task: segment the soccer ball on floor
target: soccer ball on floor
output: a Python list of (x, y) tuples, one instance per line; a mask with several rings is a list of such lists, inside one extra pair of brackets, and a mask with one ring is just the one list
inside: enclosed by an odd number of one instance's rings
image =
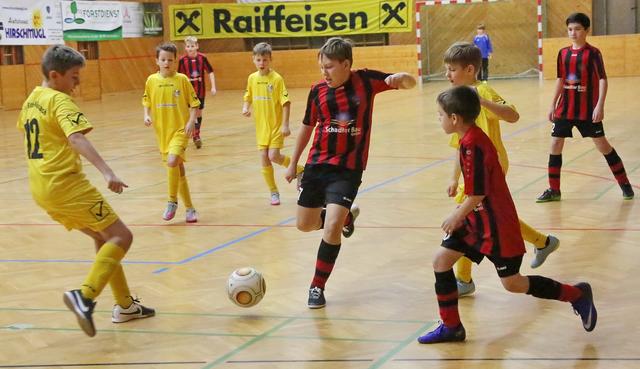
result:
[(252, 267), (246, 267), (237, 269), (230, 274), (227, 284), (227, 291), (229, 299), (235, 304), (241, 307), (250, 307), (255, 305), (261, 301), (266, 291), (266, 285), (262, 274)]

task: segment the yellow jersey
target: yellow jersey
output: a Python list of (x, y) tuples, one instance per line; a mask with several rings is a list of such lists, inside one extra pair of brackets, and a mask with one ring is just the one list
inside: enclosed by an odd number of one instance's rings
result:
[[(499, 121), (499, 117), (485, 107), (481, 107), (481, 111), (476, 121), (476, 125), (482, 129), (487, 134), (497, 150), (499, 161), (504, 172), (507, 173), (509, 163), (507, 153), (501, 138), (501, 131)], [(506, 102), (496, 91), (487, 84), (477, 81), (474, 85), (480, 97), (498, 104), (504, 104), (515, 110), (515, 106)], [(457, 149), (460, 146), (458, 133), (451, 134), (449, 145)]]
[(25, 150), (28, 166), (30, 188), (35, 199), (48, 203), (62, 202), (71, 197), (77, 184), (85, 179), (79, 154), (71, 147), (68, 138), (71, 134), (79, 132), (85, 133), (91, 130), (92, 126), (69, 95), (51, 88), (38, 86), (33, 90), (23, 105), (17, 121), (17, 128), (25, 134), (24, 139)]
[(199, 108), (200, 102), (187, 76), (180, 73), (176, 73), (172, 76), (168, 77), (164, 77), (158, 72), (149, 76), (146, 81), (144, 93), (142, 101), (143, 106), (150, 108), (151, 112), (151, 117), (159, 148), (161, 153), (167, 153), (169, 149), (169, 145), (173, 136), (178, 132), (184, 134), (184, 129), (189, 117), (189, 108)]
[(270, 137), (281, 130), (283, 105), (290, 101), (286, 87), (283, 78), (276, 72), (272, 70), (268, 74), (263, 76), (257, 71), (249, 75), (243, 101), (252, 103), (253, 109), (253, 114), (256, 126), (256, 135), (259, 145), (265, 138), (268, 143)]

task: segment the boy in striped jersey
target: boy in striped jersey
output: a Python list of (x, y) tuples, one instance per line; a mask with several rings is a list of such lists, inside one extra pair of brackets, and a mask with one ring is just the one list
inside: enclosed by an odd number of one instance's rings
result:
[(354, 203), (367, 162), (372, 122), (373, 103), (375, 94), (392, 89), (411, 89), (417, 84), (413, 76), (404, 72), (392, 74), (367, 69), (351, 70), (353, 62), (351, 41), (337, 37), (327, 40), (318, 53), (318, 62), (324, 79), (312, 86), (308, 98), (305, 115), (285, 178), (290, 182), (296, 177), (296, 167), (303, 150), (309, 142), (314, 131), (315, 135), (311, 146), (301, 182), (297, 214), (297, 229), (307, 232), (323, 229), (323, 236), (318, 250), (315, 273), (309, 291), (308, 307), (313, 309), (325, 307), (324, 286), (332, 271), (340, 249), (342, 236), (349, 237), (353, 232), (353, 224), (360, 211)]
[(193, 140), (198, 150), (202, 147), (202, 141), (200, 136), (200, 132), (202, 121), (202, 112), (205, 106), (206, 86), (205, 74), (208, 74), (211, 85), (211, 93), (213, 97), (217, 92), (214, 73), (213, 69), (206, 56), (202, 53), (198, 52), (199, 47), (197, 38), (193, 36), (189, 36), (185, 38), (185, 55), (180, 58), (178, 65), (178, 72), (186, 75), (191, 83), (200, 101), (200, 105), (196, 112), (196, 116), (195, 131), (193, 135)]
[(485, 132), (474, 123), (481, 110), (480, 99), (475, 89), (468, 86), (456, 86), (440, 94), (437, 99), (439, 119), (446, 134), (457, 133), (460, 138), (459, 160), (464, 179), (466, 199), (443, 222), (441, 227), (445, 234), (441, 246), (434, 257), (435, 291), (442, 322), (436, 329), (418, 338), (419, 343), (428, 344), (444, 342), (464, 341), (467, 333), (461, 322), (458, 309), (458, 292), (452, 265), (464, 255), (478, 264), (486, 257), (492, 262), (504, 288), (511, 293), (525, 293), (538, 298), (557, 300), (571, 303), (574, 310), (581, 318), (584, 329), (589, 332), (596, 328), (597, 314), (590, 285), (584, 282), (573, 285), (564, 284), (543, 276), (522, 276), (519, 271), (525, 251), (516, 209), (506, 183), (505, 176), (496, 148)]
[(553, 122), (551, 147), (548, 165), (549, 187), (537, 198), (537, 202), (561, 201), (560, 176), (562, 162), (562, 151), (566, 137), (572, 137), (572, 129), (576, 126), (583, 137), (591, 137), (596, 147), (604, 156), (622, 191), (624, 200), (634, 199), (634, 191), (627, 177), (623, 162), (606, 138), (603, 127), (604, 107), (608, 84), (601, 52), (586, 41), (590, 26), (590, 18), (582, 13), (573, 13), (566, 20), (567, 29), (572, 45), (561, 49), (558, 54), (557, 63), (557, 81), (548, 119)]

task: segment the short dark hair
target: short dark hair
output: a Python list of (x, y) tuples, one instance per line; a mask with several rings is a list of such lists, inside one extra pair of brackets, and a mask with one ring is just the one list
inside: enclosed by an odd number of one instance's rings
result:
[(175, 56), (176, 58), (178, 49), (177, 47), (174, 43), (170, 42), (166, 42), (159, 44), (156, 48), (156, 58), (158, 58), (161, 51), (170, 52), (174, 54), (174, 58)]
[(464, 67), (470, 65), (474, 66), (476, 72), (479, 71), (482, 63), (482, 55), (480, 49), (472, 43), (466, 42), (456, 42), (445, 51), (444, 58), (444, 62), (448, 64), (459, 64)]
[(577, 23), (581, 25), (586, 29), (590, 29), (590, 19), (586, 14), (578, 12), (569, 15), (566, 20), (566, 24), (567, 26), (571, 23)]
[(272, 54), (272, 49), (271, 45), (265, 42), (261, 42), (257, 44), (256, 44), (253, 49), (253, 55), (261, 55), (259, 56), (269, 55), (270, 58)]
[(338, 37), (333, 37), (328, 39), (325, 43), (320, 49), (318, 53), (318, 59), (323, 55), (332, 60), (337, 60), (341, 62), (345, 60), (349, 60), (351, 65), (353, 65), (353, 58), (352, 54), (353, 42), (349, 39)]
[(77, 66), (85, 66), (85, 58), (80, 52), (68, 46), (62, 45), (55, 45), (48, 48), (44, 53), (41, 64), (41, 69), (45, 79), (49, 79), (49, 72), (56, 71), (63, 74), (70, 69)]
[(482, 23), (481, 23), (477, 25), (477, 29), (480, 29), (485, 30), (485, 25)]
[(475, 89), (468, 86), (455, 86), (439, 94), (437, 98), (437, 102), (448, 115), (456, 114), (462, 118), (465, 123), (473, 123), (480, 113), (481, 107), (479, 97)]

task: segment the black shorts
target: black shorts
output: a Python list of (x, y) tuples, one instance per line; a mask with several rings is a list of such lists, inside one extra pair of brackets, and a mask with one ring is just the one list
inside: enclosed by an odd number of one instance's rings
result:
[(521, 265), (523, 257), (522, 255), (514, 257), (506, 258), (498, 256), (493, 256), (482, 254), (481, 252), (464, 242), (462, 233), (457, 231), (449, 236), (445, 236), (442, 241), (441, 246), (454, 251), (462, 253), (472, 261), (479, 265), (485, 256), (493, 263), (499, 277), (503, 278), (518, 274)]
[(308, 208), (317, 208), (322, 207), (329, 203), (341, 205), (349, 210), (356, 197), (361, 182), (362, 174), (362, 170), (351, 170), (339, 166), (324, 164), (317, 165), (306, 165), (301, 182), (300, 191), (298, 199), (298, 205)]
[(199, 101), (200, 101), (200, 105), (198, 109), (201, 110), (203, 110), (205, 106), (205, 98), (203, 97), (198, 97)]
[(592, 121), (587, 121), (558, 119), (553, 121), (552, 132), (552, 137), (573, 137), (572, 132), (573, 127), (579, 128), (578, 129), (583, 138), (590, 137), (592, 138), (601, 137), (605, 135), (602, 122), (593, 123)]

